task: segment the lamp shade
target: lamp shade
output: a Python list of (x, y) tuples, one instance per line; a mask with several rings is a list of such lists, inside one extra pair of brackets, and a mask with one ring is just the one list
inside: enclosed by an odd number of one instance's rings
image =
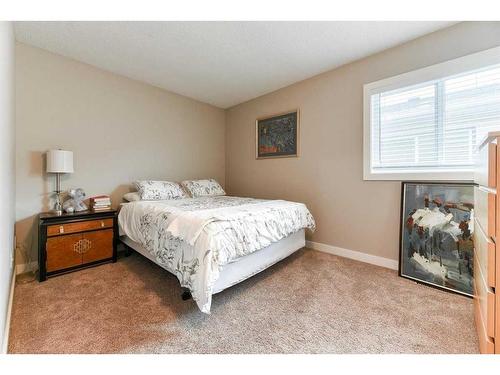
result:
[(73, 151), (57, 150), (49, 150), (47, 153), (47, 167), (46, 171), (49, 173), (74, 173), (73, 164)]

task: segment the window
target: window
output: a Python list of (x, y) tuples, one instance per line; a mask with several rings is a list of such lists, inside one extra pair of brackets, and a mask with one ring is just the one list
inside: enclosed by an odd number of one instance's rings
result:
[(464, 180), (471, 180), (477, 145), (489, 131), (500, 130), (500, 47), (477, 54), (454, 60), (385, 80), (365, 85), (365, 146), (364, 171), (365, 179), (378, 179), (385, 180), (394, 179), (447, 180), (451, 179)]

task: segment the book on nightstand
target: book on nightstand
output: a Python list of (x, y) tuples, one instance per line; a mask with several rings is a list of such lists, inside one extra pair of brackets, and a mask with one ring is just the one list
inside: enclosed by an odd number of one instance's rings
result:
[(111, 201), (109, 196), (107, 195), (98, 195), (100, 196), (91, 197), (89, 201), (90, 209), (94, 211), (102, 211), (111, 209)]

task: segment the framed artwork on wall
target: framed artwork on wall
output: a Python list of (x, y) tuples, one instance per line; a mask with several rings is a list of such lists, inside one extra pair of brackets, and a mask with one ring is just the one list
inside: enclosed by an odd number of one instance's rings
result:
[(474, 253), (473, 237), (474, 187), (471, 183), (402, 182), (402, 189), (399, 274), (403, 277), (468, 296), (473, 296), (473, 275)]
[(299, 110), (294, 110), (269, 117), (256, 119), (256, 158), (259, 159), (283, 157), (297, 157), (299, 146)]

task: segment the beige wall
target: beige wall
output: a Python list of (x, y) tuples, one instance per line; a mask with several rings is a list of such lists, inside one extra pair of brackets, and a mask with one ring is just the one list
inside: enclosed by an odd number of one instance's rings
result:
[(14, 237), (15, 199), (15, 154), (14, 145), (15, 127), (14, 114), (15, 110), (14, 99), (14, 63), (15, 55), (13, 26), (11, 22), (0, 22), (0, 144), (0, 195), (1, 199), (0, 220), (0, 353), (6, 352), (8, 322), (6, 318), (8, 314), (8, 308), (13, 268)]
[(225, 116), (223, 110), (132, 80), (75, 61), (40, 49), (16, 43), (16, 148), (17, 168), (16, 211), (19, 263), (37, 260), (34, 224), (34, 215), (49, 208), (49, 194), (54, 188), (54, 177), (45, 175), (42, 153), (52, 148), (63, 148), (74, 152), (74, 174), (64, 176), (62, 180), (63, 190), (73, 187), (83, 187), (89, 196), (102, 193), (111, 194), (114, 205), (120, 202), (122, 194), (129, 190), (129, 183), (137, 179), (157, 179), (180, 180), (188, 178), (214, 177), (224, 184), (225, 171), (224, 162), (224, 130)]
[[(500, 45), (500, 22), (459, 24), (397, 47), (317, 76), (226, 110), (226, 186), (230, 194), (274, 198), (281, 198), (305, 202), (311, 210), (317, 221), (317, 230), (311, 239), (318, 242), (393, 259), (398, 259), (400, 200), (400, 182), (363, 181), (363, 138), (363, 85), (367, 83)], [(299, 158), (255, 160), (255, 118), (289, 110), (300, 107), (301, 131), (301, 154)]]

